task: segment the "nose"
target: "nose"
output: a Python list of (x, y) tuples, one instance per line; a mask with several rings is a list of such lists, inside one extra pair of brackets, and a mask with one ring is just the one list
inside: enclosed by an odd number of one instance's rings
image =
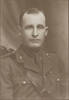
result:
[(32, 36), (35, 37), (39, 36), (38, 35), (38, 32), (36, 27), (34, 27), (33, 30)]

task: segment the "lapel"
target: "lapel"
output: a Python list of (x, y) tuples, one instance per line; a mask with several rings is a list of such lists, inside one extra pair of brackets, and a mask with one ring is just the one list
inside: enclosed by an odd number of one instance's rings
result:
[[(39, 91), (44, 92), (44, 91), (48, 93), (50, 93), (54, 91), (55, 84), (54, 86), (55, 82), (54, 84), (50, 83), (53, 82), (51, 81), (55, 79), (53, 78), (52, 80), (52, 75), (54, 75), (50, 73), (52, 73), (52, 71), (56, 65), (55, 63), (54, 65), (55, 62), (53, 58), (55, 58), (53, 56), (48, 54), (49, 53), (41, 52), (43, 53), (40, 52), (37, 56), (37, 61), (39, 64), (39, 66), (36, 65), (33, 60), (33, 57), (30, 57), (30, 56), (26, 54), (27, 53), (22, 50), (24, 49), (19, 49), (16, 53), (16, 58), (18, 62), (22, 64), (24, 68), (28, 70), (28, 72), (31, 72), (29, 73), (28, 74), (29, 79), (30, 78), (33, 83), (33, 86), (34, 84), (36, 88), (39, 89)], [(38, 88), (39, 86), (39, 85), (35, 83), (37, 82), (38, 83), (39, 82), (40, 83), (40, 79), (42, 82), (41, 81), (42, 86), (40, 85), (41, 87), (42, 88)], [(42, 76), (43, 74), (42, 78), (43, 76), (43, 79), (40, 78), (42, 77), (36, 74), (41, 73)], [(32, 72), (35, 72), (36, 75), (32, 74)], [(43, 80), (44, 78), (44, 82)]]
[[(43, 72), (43, 74), (46, 74), (50, 72), (51, 70), (51, 68), (52, 70), (55, 62), (53, 58), (55, 58), (51, 55), (50, 55), (42, 50), (40, 50), (40, 52), (35, 55), (36, 59), (36, 62), (34, 62), (35, 60), (33, 59), (35, 59), (32, 55), (32, 57), (28, 55), (27, 54), (23, 49), (19, 48), (16, 52), (16, 56), (17, 62), (22, 63), (23, 63), (24, 66), (23, 67), (28, 69), (29, 70), (35, 71), (36, 72)], [(37, 63), (37, 64), (36, 65), (36, 63)], [(41, 70), (42, 70), (43, 71), (41, 71)]]
[(42, 67), (42, 52), (41, 51), (37, 53), (34, 55), (31, 53), (31, 57), (28, 53), (27, 55), (27, 51), (26, 53), (23, 49), (19, 48), (16, 52), (16, 58), (18, 63), (23, 63), (24, 66), (23, 67), (28, 70), (35, 71), (33, 72), (41, 73)]

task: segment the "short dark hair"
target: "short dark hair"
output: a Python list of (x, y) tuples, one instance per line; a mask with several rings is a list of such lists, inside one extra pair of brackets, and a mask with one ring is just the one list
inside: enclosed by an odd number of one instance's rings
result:
[(22, 26), (23, 20), (24, 13), (25, 14), (37, 14), (41, 12), (42, 12), (45, 17), (45, 14), (43, 10), (36, 8), (30, 8), (28, 9), (22, 10), (24, 11), (20, 14), (19, 19), (19, 25)]

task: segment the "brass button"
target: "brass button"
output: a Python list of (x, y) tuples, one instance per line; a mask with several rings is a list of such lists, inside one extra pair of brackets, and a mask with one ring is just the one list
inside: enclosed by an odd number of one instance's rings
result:
[(22, 81), (22, 84), (26, 84), (26, 81)]
[(60, 78), (57, 78), (58, 83), (60, 80)]
[(48, 56), (48, 53), (45, 54)]
[(20, 60), (22, 60), (22, 56), (19, 56)]

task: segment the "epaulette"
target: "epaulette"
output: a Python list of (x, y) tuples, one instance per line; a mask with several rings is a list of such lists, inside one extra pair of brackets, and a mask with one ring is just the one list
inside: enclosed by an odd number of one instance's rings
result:
[(12, 55), (16, 53), (14, 52), (17, 51), (11, 48), (7, 49), (6, 48), (6, 52), (0, 55), (0, 58), (7, 57)]

